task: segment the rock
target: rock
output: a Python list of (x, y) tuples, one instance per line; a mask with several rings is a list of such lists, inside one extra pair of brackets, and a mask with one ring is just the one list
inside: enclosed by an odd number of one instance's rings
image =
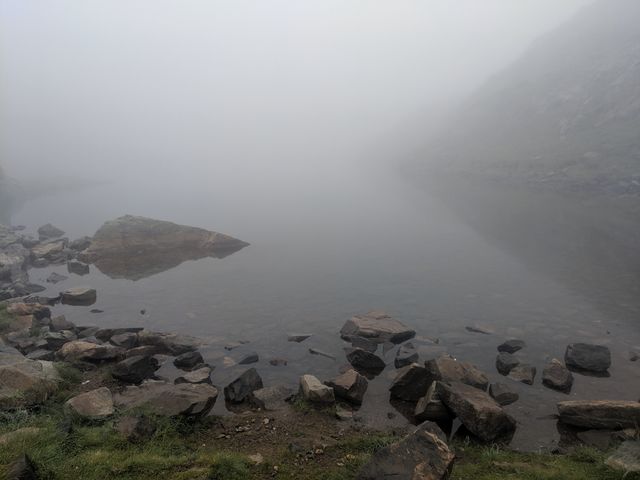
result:
[(65, 403), (65, 407), (75, 415), (85, 419), (93, 420), (106, 418), (114, 414), (114, 410), (113, 395), (107, 387), (102, 387), (95, 390), (80, 394), (70, 399)]
[(119, 334), (114, 335), (108, 340), (111, 344), (128, 350), (134, 348), (138, 345), (138, 337), (136, 333), (132, 332), (127, 332)]
[(333, 389), (335, 396), (357, 405), (361, 405), (365, 393), (366, 393), (368, 386), (368, 382), (366, 378), (353, 369), (351, 369), (335, 378), (324, 383)]
[(67, 320), (64, 315), (60, 315), (51, 319), (50, 327), (52, 332), (64, 331), (62, 330), (70, 331), (74, 331), (76, 327), (74, 323)]
[(291, 342), (301, 343), (312, 336), (312, 334), (297, 334), (293, 333), (295, 334), (289, 334), (288, 337), (288, 341)]
[(42, 403), (58, 389), (60, 378), (57, 371), (51, 362), (30, 360), (20, 354), (6, 353), (0, 353), (0, 409), (6, 409), (34, 405)]
[(106, 344), (101, 345), (89, 342), (85, 340), (75, 340), (64, 344), (56, 354), (59, 359), (70, 363), (85, 362), (91, 362), (96, 363), (110, 361), (114, 361), (120, 358), (124, 355), (124, 350), (118, 347), (112, 345)]
[(40, 260), (43, 265), (35, 265), (38, 266), (45, 266), (50, 262), (62, 262), (68, 260), (64, 254), (67, 242), (66, 238), (61, 240), (51, 241), (38, 244), (31, 249), (31, 253), (34, 260)]
[(88, 248), (91, 244), (92, 239), (89, 237), (85, 236), (74, 240), (69, 243), (68, 248), (75, 251), (79, 252), (84, 250)]
[(115, 429), (119, 433), (128, 441), (132, 443), (140, 443), (148, 440), (153, 436), (156, 431), (156, 428), (152, 421), (145, 415), (139, 415), (137, 416), (125, 416), (120, 418), (115, 425)]
[(311, 355), (316, 355), (325, 357), (334, 360), (337, 358), (335, 356), (328, 353), (315, 348), (309, 348), (309, 353), (313, 354)]
[(176, 378), (174, 383), (178, 384), (181, 383), (191, 383), (195, 384), (204, 383), (211, 383), (211, 379), (210, 377), (213, 369), (208, 366), (204, 366), (184, 374), (180, 377)]
[(414, 412), (415, 419), (419, 422), (429, 421), (442, 422), (450, 420), (452, 417), (451, 413), (443, 403), (440, 398), (436, 390), (437, 382), (433, 382), (427, 391), (426, 395), (420, 398), (417, 403)]
[(30, 253), (26, 248), (19, 244), (14, 244), (0, 250), (0, 283), (5, 282), (12, 283), (20, 281), (26, 281), (28, 277), (26, 271), (28, 264)]
[(252, 392), (250, 399), (251, 404), (257, 408), (270, 411), (279, 410), (285, 407), (287, 402), (293, 397), (294, 391), (289, 387), (282, 385), (267, 387), (256, 390)]
[[(106, 328), (108, 329), (101, 328), (96, 331), (93, 335), (100, 340), (104, 342), (110, 341), (111, 338), (115, 336), (120, 335), (127, 333), (138, 333), (144, 330), (142, 327), (126, 327), (122, 328)], [(168, 353), (168, 349), (163, 349), (163, 352)]]
[(159, 381), (147, 381), (139, 386), (128, 386), (122, 393), (114, 395), (115, 406), (123, 409), (144, 408), (154, 414), (173, 417), (178, 416), (198, 417), (207, 415), (213, 407), (218, 395), (218, 390), (210, 384), (170, 384)]
[(55, 284), (63, 281), (68, 279), (68, 277), (57, 273), (53, 272), (46, 278), (46, 282), (49, 283)]
[(245, 365), (249, 364), (256, 363), (259, 361), (259, 357), (257, 353), (255, 352), (251, 352), (246, 354), (238, 361), (239, 366), (240, 365)]
[(400, 322), (383, 312), (373, 311), (363, 315), (356, 315), (346, 322), (340, 332), (343, 338), (347, 339), (355, 336), (367, 338), (378, 343), (391, 342), (396, 344), (401, 343), (414, 337), (416, 332), (410, 329)]
[(77, 326), (76, 329), (78, 338), (81, 339), (89, 337), (95, 337), (97, 333), (100, 329), (99, 327), (95, 327)]
[(520, 365), (520, 360), (512, 354), (506, 352), (502, 352), (497, 355), (496, 361), (496, 368), (500, 374), (505, 376), (509, 374), (511, 370)]
[(628, 401), (600, 400), (579, 400), (577, 401), (569, 401), (559, 402), (557, 406), (559, 414), (559, 420), (566, 424), (578, 427), (590, 429), (614, 429), (633, 428), (640, 424), (640, 402)]
[(147, 356), (131, 356), (115, 364), (112, 370), (112, 376), (116, 379), (123, 382), (133, 384), (138, 384), (147, 379), (153, 377), (155, 372), (159, 367), (158, 361), (156, 358)]
[(270, 365), (275, 366), (285, 366), (288, 364), (288, 360), (283, 358), (277, 357), (269, 360)]
[(18, 316), (24, 316), (33, 315), (34, 318), (38, 320), (45, 318), (50, 318), (51, 314), (51, 310), (47, 307), (40, 304), (35, 303), (31, 304), (22, 303), (18, 302), (19, 303), (12, 303), (8, 304), (6, 310), (8, 314)]
[(353, 348), (360, 348), (366, 351), (371, 353), (375, 353), (378, 347), (378, 343), (372, 340), (362, 337), (358, 336), (354, 336), (346, 337), (342, 337), (351, 344)]
[(196, 351), (191, 351), (180, 355), (175, 358), (173, 364), (178, 368), (186, 370), (190, 370), (197, 365), (202, 364), (204, 360), (200, 352)]
[(39, 480), (41, 477), (37, 474), (37, 469), (33, 461), (25, 454), (23, 454), (7, 466), (6, 473), (6, 480)]
[(446, 383), (438, 382), (436, 389), (443, 402), (458, 418), (465, 427), (474, 435), (483, 441), (490, 442), (505, 440), (514, 434), (516, 427), (516, 421), (504, 411), (502, 407), (484, 391), (459, 382)]
[(335, 403), (335, 396), (332, 388), (323, 384), (314, 376), (306, 374), (300, 377), (300, 392), (304, 399), (315, 404), (322, 404), (326, 405)]
[(250, 462), (254, 465), (260, 465), (264, 463), (264, 459), (262, 455), (259, 453), (255, 454), (249, 455), (247, 457)]
[(430, 375), (430, 381), (455, 382), (460, 382), (484, 390), (488, 387), (489, 381), (487, 376), (473, 364), (466, 362), (460, 362), (449, 355), (444, 354), (437, 358), (425, 362), (425, 366)]
[(260, 376), (254, 367), (245, 372), (227, 386), (224, 390), (225, 399), (229, 402), (234, 403), (242, 403), (248, 400), (253, 391), (263, 388), (264, 385)]
[(75, 260), (67, 261), (67, 272), (82, 276), (86, 275), (90, 273), (90, 266)]
[(455, 455), (446, 444), (446, 437), (437, 425), (430, 422), (425, 422), (419, 426), (411, 433), (399, 441), (376, 451), (366, 465), (361, 469), (356, 478), (360, 480), (401, 479), (412, 480), (446, 480), (452, 471)]
[(512, 369), (509, 373), (508, 377), (513, 380), (530, 385), (533, 385), (534, 380), (537, 372), (535, 367), (527, 364), (520, 364)]
[(573, 383), (573, 376), (569, 370), (557, 359), (552, 359), (545, 367), (543, 371), (542, 380), (542, 384), (552, 389), (567, 393), (571, 390)]
[(64, 231), (56, 227), (49, 223), (38, 228), (37, 232), (40, 240), (45, 240), (62, 237), (65, 233)]
[(602, 451), (609, 451), (613, 446), (622, 442), (625, 436), (621, 431), (603, 430), (587, 430), (583, 431), (579, 431), (575, 433), (577, 439), (585, 445)]
[(432, 376), (426, 368), (417, 364), (411, 364), (398, 370), (397, 374), (390, 387), (391, 397), (410, 402), (416, 402), (427, 393), (427, 391), (433, 381)]
[(520, 350), (526, 346), (525, 341), (512, 339), (505, 342), (498, 346), (498, 351), (507, 353), (512, 354)]
[(565, 357), (565, 364), (570, 368), (593, 372), (606, 372), (611, 364), (611, 355), (609, 349), (604, 346), (595, 345), (580, 343), (576, 343), (567, 346)]
[(52, 350), (58, 350), (68, 343), (76, 340), (76, 335), (72, 332), (68, 330), (63, 330), (56, 332), (46, 332), (42, 337), (47, 343), (47, 349)]
[(347, 359), (351, 365), (360, 371), (369, 372), (375, 374), (380, 373), (386, 366), (385, 362), (379, 357), (374, 354), (359, 348), (348, 349), (347, 355)]
[(166, 353), (177, 356), (195, 350), (199, 347), (201, 342), (194, 337), (176, 334), (152, 332), (147, 330), (143, 330), (138, 333), (139, 345), (154, 345), (163, 348)]
[(55, 359), (55, 355), (53, 351), (42, 349), (37, 349), (30, 352), (26, 355), (26, 358), (33, 360), (53, 361)]
[(127, 358), (134, 356), (140, 355), (144, 356), (148, 356), (161, 355), (165, 351), (158, 347), (151, 345), (146, 345), (132, 348), (126, 351), (124, 355), (126, 359)]
[(622, 443), (615, 452), (606, 459), (605, 464), (614, 469), (625, 472), (625, 475), (630, 472), (640, 472), (640, 440), (630, 440)]
[(516, 392), (507, 385), (502, 383), (492, 383), (489, 387), (489, 394), (499, 405), (504, 406), (509, 405), (518, 401), (519, 397), (518, 393)]
[(95, 289), (88, 287), (76, 287), (64, 291), (60, 293), (61, 297), (61, 302), (68, 305), (85, 306), (91, 305), (95, 303), (97, 299), (97, 294)]
[(491, 335), (494, 333), (493, 330), (487, 327), (479, 326), (466, 326), (465, 329), (470, 332), (473, 333), (477, 333), (485, 335)]
[(419, 355), (412, 343), (407, 343), (399, 348), (393, 365), (397, 368), (401, 368), (406, 366), (412, 363), (417, 363), (419, 359)]

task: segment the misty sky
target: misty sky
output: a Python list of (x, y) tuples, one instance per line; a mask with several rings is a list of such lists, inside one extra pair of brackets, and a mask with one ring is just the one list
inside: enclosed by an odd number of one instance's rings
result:
[(242, 173), (265, 174), (318, 168), (360, 155), (374, 139), (418, 112), (441, 113), (523, 52), (533, 39), (564, 21), (590, 0), (284, 0), (72, 0), (0, 0), (0, 156), (10, 173), (21, 178), (45, 170), (52, 176), (109, 177), (122, 173), (153, 175), (162, 164), (162, 174), (189, 176), (199, 172), (221, 176)]

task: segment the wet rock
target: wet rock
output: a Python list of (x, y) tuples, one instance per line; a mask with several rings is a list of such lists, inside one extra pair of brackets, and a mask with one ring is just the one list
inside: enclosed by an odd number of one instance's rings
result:
[(383, 370), (386, 366), (385, 362), (379, 357), (374, 354), (358, 348), (353, 348), (347, 350), (347, 359), (351, 365), (360, 371), (371, 372), (369, 373), (377, 374)]
[(485, 392), (481, 390), (459, 382), (446, 383), (438, 382), (436, 389), (443, 402), (458, 418), (461, 422), (473, 435), (486, 442), (492, 442), (510, 439), (516, 428), (516, 421), (504, 411), (500, 405)]
[(144, 346), (140, 346), (132, 348), (126, 351), (124, 355), (126, 359), (127, 358), (138, 355), (147, 356), (151, 356), (165, 354), (164, 350), (156, 346), (150, 345), (146, 345)]
[(298, 334), (294, 333), (288, 335), (288, 340), (289, 342), (293, 342), (300, 343), (306, 340), (312, 336), (312, 334)]
[(113, 335), (109, 340), (110, 343), (114, 345), (128, 350), (134, 348), (138, 345), (138, 337), (136, 333), (132, 332), (126, 332), (119, 334)]
[(143, 408), (154, 414), (173, 417), (178, 416), (199, 417), (207, 415), (213, 407), (218, 395), (218, 390), (210, 384), (171, 384), (160, 381), (147, 381), (139, 386), (129, 386), (121, 393), (114, 395), (115, 406), (123, 410), (138, 408)]
[(503, 383), (492, 383), (489, 387), (489, 394), (499, 405), (504, 406), (509, 405), (516, 402), (519, 398), (519, 394), (507, 385)]
[(335, 403), (335, 398), (333, 389), (330, 387), (321, 383), (315, 376), (309, 375), (304, 375), (300, 377), (300, 392), (304, 399), (315, 404), (331, 404)]
[(385, 312), (373, 311), (363, 315), (356, 315), (346, 322), (340, 332), (343, 338), (349, 339), (354, 336), (363, 337), (379, 343), (390, 342), (397, 344), (415, 337), (415, 331), (410, 329), (398, 320), (394, 319)]
[(625, 472), (625, 475), (630, 472), (640, 472), (640, 440), (630, 440), (623, 442), (623, 444), (606, 459), (605, 463), (610, 467), (620, 471)]
[(186, 370), (192, 370), (196, 365), (203, 364), (204, 360), (200, 352), (196, 351), (191, 351), (180, 355), (175, 358), (173, 364), (178, 368)]
[(455, 455), (446, 444), (446, 437), (437, 425), (430, 422), (425, 422), (419, 426), (411, 433), (401, 440), (375, 452), (367, 464), (361, 469), (356, 478), (360, 480), (377, 480), (387, 478), (413, 480), (447, 480), (453, 467)]
[(520, 360), (512, 354), (506, 352), (502, 352), (497, 355), (496, 361), (496, 368), (501, 375), (508, 375), (511, 371), (520, 364)]
[(124, 349), (108, 344), (97, 344), (83, 340), (75, 340), (64, 344), (56, 354), (59, 359), (70, 363), (85, 362), (97, 363), (101, 362), (114, 361), (122, 357), (124, 353)]
[(65, 407), (74, 415), (84, 419), (94, 420), (106, 418), (114, 414), (114, 410), (113, 395), (107, 387), (102, 387), (95, 390), (80, 394), (70, 399), (65, 403)]
[(255, 391), (264, 387), (262, 379), (254, 367), (242, 373), (239, 377), (224, 388), (225, 399), (229, 402), (234, 403), (242, 403), (248, 400), (251, 394)]
[(452, 417), (451, 413), (441, 400), (436, 390), (437, 382), (433, 382), (427, 391), (426, 395), (420, 398), (417, 403), (414, 413), (415, 419), (419, 422), (429, 421), (440, 422), (449, 421)]
[(283, 358), (277, 357), (269, 360), (270, 365), (275, 366), (285, 366), (288, 364), (288, 360)]
[(433, 377), (426, 368), (418, 364), (412, 364), (399, 370), (390, 387), (391, 397), (410, 402), (416, 402), (427, 393), (427, 391), (433, 381)]
[(439, 357), (425, 362), (425, 366), (430, 376), (430, 381), (455, 382), (460, 382), (483, 390), (487, 389), (489, 382), (487, 375), (471, 363), (458, 361), (449, 355), (444, 354)]
[(30, 360), (20, 354), (8, 353), (0, 353), (0, 409), (6, 409), (34, 405), (42, 403), (58, 389), (60, 378), (57, 371), (51, 362)]
[(63, 281), (68, 279), (68, 277), (57, 273), (53, 271), (46, 279), (46, 283), (56, 284)]
[(74, 323), (70, 321), (68, 321), (64, 315), (60, 315), (51, 319), (50, 326), (51, 331), (56, 332), (65, 330), (70, 331), (74, 331), (76, 327)]
[(360, 348), (366, 351), (371, 353), (375, 353), (378, 347), (378, 343), (372, 340), (363, 337), (355, 336), (349, 337), (343, 337), (343, 339), (347, 341), (351, 344), (353, 348)]
[(88, 248), (91, 244), (92, 239), (89, 237), (85, 236), (74, 240), (69, 243), (68, 248), (75, 251), (79, 252), (84, 250)]
[(335, 356), (331, 354), (315, 348), (309, 348), (309, 353), (313, 355), (316, 355), (325, 357), (334, 360), (337, 358)]
[(530, 385), (533, 385), (535, 377), (537, 372), (535, 367), (527, 364), (520, 364), (512, 369), (509, 373), (508, 377), (513, 380)]
[(571, 390), (573, 383), (573, 376), (569, 370), (557, 359), (553, 359), (544, 367), (542, 378), (542, 382), (546, 387), (566, 393), (567, 393)]
[(120, 418), (115, 425), (116, 431), (124, 437), (128, 441), (132, 443), (140, 443), (148, 440), (153, 436), (156, 431), (156, 427), (152, 421), (146, 416), (142, 415), (136, 416), (125, 416)]
[(191, 383), (195, 384), (204, 383), (211, 383), (211, 378), (212, 368), (208, 366), (202, 366), (180, 376), (176, 378), (174, 383), (178, 384), (181, 383)]
[(406, 366), (412, 363), (417, 363), (419, 359), (419, 355), (412, 343), (408, 343), (403, 345), (398, 349), (394, 362), (394, 366), (397, 368), (401, 368)]
[(640, 424), (640, 402), (626, 401), (602, 400), (579, 400), (577, 401), (569, 401), (559, 402), (557, 406), (559, 414), (559, 420), (566, 424), (578, 427), (590, 429), (614, 429), (633, 428)]
[(565, 356), (565, 362), (567, 367), (592, 372), (606, 372), (611, 364), (611, 355), (609, 349), (604, 346), (581, 343), (567, 345)]
[(41, 478), (35, 464), (27, 454), (23, 454), (7, 466), (6, 473), (6, 480), (38, 480)]
[(154, 345), (163, 348), (166, 353), (169, 354), (178, 356), (184, 353), (196, 350), (199, 346), (201, 342), (194, 337), (176, 334), (152, 332), (147, 330), (143, 330), (138, 333), (139, 345)]
[(284, 385), (276, 385), (278, 386), (266, 387), (253, 391), (251, 395), (250, 402), (254, 407), (264, 410), (273, 411), (282, 409), (286, 407), (287, 403), (294, 395), (294, 390)]
[(77, 275), (82, 276), (86, 275), (90, 273), (90, 266), (75, 260), (67, 261), (67, 272)]
[(145, 380), (154, 376), (155, 371), (159, 368), (159, 364), (157, 358), (146, 356), (131, 356), (115, 364), (112, 370), (112, 376), (121, 382), (133, 384), (138, 384)]
[(333, 389), (336, 397), (357, 405), (361, 405), (365, 393), (366, 393), (368, 386), (368, 382), (366, 378), (353, 369), (351, 369), (346, 372), (331, 380), (325, 382), (325, 384)]
[(238, 361), (239, 366), (240, 365), (245, 365), (249, 364), (256, 363), (259, 361), (259, 357), (257, 353), (255, 352), (251, 352), (246, 354)]
[(0, 250), (0, 283), (4, 281), (10, 283), (27, 280), (27, 276), (26, 271), (30, 255), (30, 252), (20, 244), (14, 244)]
[(75, 287), (61, 292), (61, 302), (66, 305), (85, 306), (91, 305), (95, 303), (97, 299), (97, 293), (95, 289), (88, 287)]
[(64, 231), (56, 227), (49, 223), (38, 228), (37, 232), (40, 240), (45, 240), (62, 237), (65, 233)]
[(505, 342), (498, 346), (498, 351), (507, 353), (512, 354), (520, 350), (526, 346), (526, 343), (522, 340), (511, 339)]

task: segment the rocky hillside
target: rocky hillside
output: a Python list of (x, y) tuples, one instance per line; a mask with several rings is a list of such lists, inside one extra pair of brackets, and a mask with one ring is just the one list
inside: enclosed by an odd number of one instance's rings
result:
[(629, 193), (640, 195), (640, 22), (640, 3), (636, 0), (600, 0), (584, 9), (568, 23), (538, 40), (521, 59), (493, 78), (464, 104), (452, 121), (418, 154), (417, 163), (424, 169), (508, 179), (549, 186), (564, 191), (581, 191), (622, 194)]

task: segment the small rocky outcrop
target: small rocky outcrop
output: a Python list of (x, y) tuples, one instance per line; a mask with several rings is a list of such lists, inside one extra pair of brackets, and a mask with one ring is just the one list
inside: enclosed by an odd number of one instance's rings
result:
[(300, 393), (304, 399), (311, 403), (325, 405), (331, 404), (335, 403), (335, 399), (334, 390), (330, 387), (321, 383), (315, 376), (306, 374), (300, 377), (299, 388)]
[(185, 370), (190, 370), (199, 365), (204, 363), (204, 360), (200, 352), (196, 351), (190, 351), (192, 352), (187, 352), (176, 357), (173, 362), (176, 367)]
[(516, 428), (516, 421), (504, 411), (500, 405), (484, 391), (459, 382), (446, 383), (438, 382), (436, 389), (442, 401), (458, 418), (461, 422), (473, 435), (486, 442), (505, 441), (511, 438)]
[(543, 368), (542, 383), (547, 387), (565, 393), (569, 393), (572, 387), (574, 379), (570, 371), (557, 359), (553, 359)]
[(104, 386), (95, 390), (80, 394), (68, 400), (65, 404), (65, 408), (72, 413), (72, 415), (77, 416), (83, 419), (92, 420), (104, 419), (114, 414), (114, 407), (113, 396), (110, 390)]
[(357, 405), (361, 405), (364, 396), (368, 387), (368, 382), (366, 378), (353, 369), (349, 369), (349, 370), (335, 378), (324, 383), (333, 389), (336, 397)]
[(489, 394), (499, 405), (504, 406), (514, 403), (519, 400), (519, 394), (507, 385), (503, 383), (492, 383), (489, 387)]
[(356, 315), (346, 322), (340, 332), (343, 338), (348, 339), (354, 336), (363, 337), (379, 343), (392, 342), (390, 343), (398, 344), (415, 337), (415, 331), (409, 328), (399, 321), (393, 318), (385, 312), (373, 311), (363, 315)]
[(406, 366), (412, 363), (418, 363), (419, 355), (415, 347), (412, 343), (408, 343), (403, 345), (398, 349), (394, 362), (394, 366), (397, 368), (401, 368)]
[(439, 357), (426, 362), (425, 366), (430, 376), (430, 380), (429, 384), (434, 381), (451, 382), (460, 382), (482, 390), (486, 390), (488, 386), (489, 382), (487, 375), (471, 363), (458, 361), (449, 355), (444, 354)]
[(287, 403), (294, 395), (294, 390), (284, 385), (278, 385), (276, 386), (266, 387), (253, 391), (251, 395), (250, 402), (254, 407), (269, 411), (279, 410), (285, 407)]
[(90, 287), (74, 287), (60, 293), (61, 301), (63, 304), (80, 306), (86, 306), (93, 305), (97, 300), (97, 294), (96, 290)]
[(436, 390), (437, 382), (433, 382), (427, 391), (426, 395), (420, 398), (417, 403), (414, 412), (415, 419), (419, 422), (429, 421), (438, 422), (444, 422), (450, 420), (453, 416), (441, 400)]
[(254, 367), (242, 373), (239, 377), (224, 388), (224, 395), (227, 402), (238, 404), (249, 400), (251, 393), (264, 387), (262, 379)]
[(565, 354), (565, 363), (567, 367), (590, 372), (603, 373), (607, 371), (611, 364), (611, 357), (610, 350), (604, 346), (581, 343), (577, 343), (568, 345)]
[(559, 420), (565, 424), (588, 429), (613, 429), (634, 428), (640, 425), (640, 402), (630, 401), (598, 400), (579, 400), (575, 401), (569, 401), (559, 402), (557, 406), (559, 414)]
[(512, 354), (526, 347), (526, 343), (522, 340), (513, 339), (506, 341), (497, 347), (499, 352), (504, 352)]
[(496, 360), (496, 368), (500, 374), (505, 376), (509, 374), (512, 370), (520, 364), (520, 360), (512, 354), (506, 352), (502, 352), (497, 355)]
[(411, 364), (398, 370), (397, 374), (390, 387), (390, 391), (391, 397), (410, 402), (416, 402), (427, 393), (429, 387), (433, 381), (433, 376), (428, 369), (418, 364)]
[(347, 359), (351, 365), (359, 371), (370, 373), (377, 376), (386, 366), (385, 362), (378, 356), (365, 350), (358, 348), (347, 349)]
[(411, 433), (401, 440), (375, 452), (370, 460), (361, 470), (356, 478), (360, 480), (377, 480), (385, 478), (416, 480), (447, 480), (453, 467), (455, 455), (448, 447), (445, 435), (435, 423), (425, 422), (419, 426)]
[(138, 384), (147, 379), (152, 378), (159, 367), (158, 361), (155, 357), (138, 355), (129, 357), (117, 363), (113, 366), (112, 373), (113, 378), (125, 383), (134, 384)]
[(532, 366), (528, 364), (521, 364), (510, 370), (508, 377), (513, 380), (529, 385), (533, 385), (535, 377), (537, 372), (536, 367)]

